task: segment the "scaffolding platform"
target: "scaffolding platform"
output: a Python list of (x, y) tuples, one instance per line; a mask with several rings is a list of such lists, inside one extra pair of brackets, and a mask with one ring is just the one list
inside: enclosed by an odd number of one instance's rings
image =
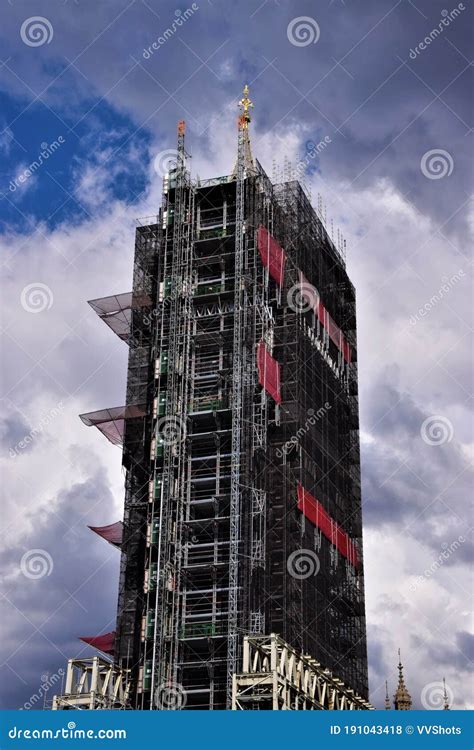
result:
[(248, 636), (244, 638), (243, 655), (243, 673), (235, 674), (233, 679), (232, 710), (373, 710), (373, 706), (338, 679), (328, 670), (323, 668), (320, 663), (308, 656), (302, 656), (276, 634), (259, 636)]
[(91, 658), (81, 659), (72, 659), (68, 661), (65, 689), (63, 694), (54, 696), (52, 710), (124, 710), (130, 708), (127, 673), (101, 657), (96, 656)]

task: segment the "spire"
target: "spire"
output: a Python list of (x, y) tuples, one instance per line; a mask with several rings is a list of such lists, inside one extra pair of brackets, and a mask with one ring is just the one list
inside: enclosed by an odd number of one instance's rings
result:
[(385, 705), (385, 710), (391, 710), (390, 697), (389, 699), (388, 688), (388, 683), (386, 680), (385, 684), (386, 688)]
[(446, 682), (444, 677), (443, 676), (444, 696), (444, 704), (443, 709), (446, 710), (450, 710), (450, 705), (448, 696), (446, 688)]
[(249, 92), (249, 88), (246, 83), (243, 90), (243, 97), (239, 102), (239, 106), (242, 110), (242, 114), (239, 119), (239, 128), (248, 129), (248, 126), (251, 120), (249, 109), (253, 108), (253, 104), (248, 96)]
[[(255, 165), (251, 149), (249, 131), (249, 125), (251, 121), (250, 109), (253, 109), (253, 104), (249, 97), (249, 88), (246, 83), (243, 90), (243, 95), (238, 104), (238, 106), (241, 111), (238, 120), (239, 141), (241, 139), (242, 150), (239, 152), (243, 154), (244, 164), (244, 170), (247, 172), (255, 172)], [(237, 174), (237, 162), (232, 173), (233, 179)]]
[(411, 710), (412, 701), (411, 697), (406, 687), (404, 682), (403, 671), (403, 666), (401, 662), (401, 658), (400, 649), (398, 650), (399, 658), (399, 662), (398, 666), (399, 674), (399, 678), (397, 690), (394, 696), (394, 704), (395, 710)]

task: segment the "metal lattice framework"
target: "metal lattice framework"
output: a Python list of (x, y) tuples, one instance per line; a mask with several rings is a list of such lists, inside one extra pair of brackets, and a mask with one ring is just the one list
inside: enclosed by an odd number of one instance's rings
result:
[[(154, 633), (151, 670), (151, 708), (159, 699), (159, 693), (167, 684), (177, 684), (177, 653), (180, 628), (180, 575), (182, 559), (182, 525), (186, 486), (183, 480), (186, 460), (186, 440), (187, 406), (189, 398), (189, 373), (186, 364), (190, 360), (191, 282), (191, 250), (193, 237), (194, 193), (189, 188), (189, 177), (186, 167), (185, 124), (181, 121), (178, 125), (177, 163), (173, 175), (175, 183), (173, 204), (168, 206), (168, 211), (173, 211), (173, 223), (165, 222), (165, 251), (172, 247), (169, 283), (169, 317), (163, 313), (158, 331), (157, 352), (167, 351), (166, 385), (163, 389), (159, 378), (156, 391), (158, 400), (162, 394), (165, 400), (164, 418), (157, 415), (154, 434), (154, 480), (158, 475), (161, 483), (159, 503), (159, 511), (156, 515), (158, 530), (156, 570), (156, 589), (151, 598), (154, 617)], [(163, 448), (163, 462), (158, 461), (161, 444)], [(168, 226), (173, 230), (170, 238), (168, 232)], [(155, 563), (150, 556), (150, 566)]]
[(99, 710), (126, 709), (130, 708), (128, 673), (116, 668), (113, 664), (97, 656), (89, 659), (71, 659), (68, 663), (64, 693), (60, 695), (56, 695), (53, 700), (53, 710)]
[(374, 708), (329, 671), (325, 669), (314, 659), (300, 654), (275, 634), (267, 636), (249, 636), (244, 638), (243, 657), (243, 672), (234, 675), (233, 685), (232, 706), (233, 710), (368, 710)]

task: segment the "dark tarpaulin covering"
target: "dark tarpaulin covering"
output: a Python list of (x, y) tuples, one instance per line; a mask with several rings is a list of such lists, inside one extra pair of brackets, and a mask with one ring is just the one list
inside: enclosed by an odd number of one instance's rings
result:
[(131, 316), (132, 310), (151, 305), (151, 298), (145, 293), (129, 292), (115, 295), (88, 301), (88, 303), (98, 315), (122, 341), (128, 342), (130, 333)]
[(318, 501), (299, 483), (297, 489), (297, 508), (302, 511), (309, 521), (319, 528), (324, 535), (354, 567), (358, 567), (359, 563), (357, 548), (348, 535), (329, 515)]
[(113, 655), (114, 651), (115, 635), (116, 635), (115, 630), (111, 632), (96, 636), (84, 637), (79, 637), (80, 640), (89, 645), (101, 651), (106, 654)]
[(265, 390), (269, 393), (276, 403), (281, 404), (280, 379), (280, 364), (269, 354), (263, 341), (260, 341), (257, 348), (257, 362), (259, 382)]
[(286, 256), (284, 251), (279, 244), (268, 231), (266, 228), (260, 225), (257, 231), (257, 243), (259, 252), (264, 266), (268, 267), (270, 275), (281, 288), (283, 284)]
[(117, 521), (117, 522), (109, 525), (98, 527), (88, 526), (88, 528), (114, 546), (120, 548), (123, 536), (123, 525), (122, 521)]
[(126, 419), (139, 418), (145, 416), (145, 405), (125, 405), (127, 406), (115, 407), (108, 409), (104, 409), (80, 415), (81, 419), (86, 426), (96, 426), (107, 438), (113, 445), (122, 445), (125, 423)]

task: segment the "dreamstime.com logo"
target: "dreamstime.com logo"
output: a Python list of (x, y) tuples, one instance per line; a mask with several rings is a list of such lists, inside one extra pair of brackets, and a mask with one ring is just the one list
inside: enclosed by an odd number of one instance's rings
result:
[(45, 284), (40, 282), (33, 282), (24, 287), (20, 296), (20, 301), (23, 308), (26, 312), (37, 314), (49, 309), (52, 307), (54, 299), (52, 290)]
[(38, 47), (46, 44), (50, 44), (53, 38), (54, 33), (52, 24), (47, 18), (39, 16), (28, 17), (22, 24), (20, 31), (20, 36), (24, 44), (31, 47)]
[(142, 55), (145, 60), (150, 59), (154, 52), (161, 48), (179, 29), (183, 24), (187, 22), (200, 7), (194, 1), (189, 9), (188, 7), (183, 13), (180, 9), (175, 11), (175, 18), (168, 28), (148, 47), (143, 50)]
[(441, 545), (442, 549), (436, 560), (433, 561), (429, 567), (424, 570), (422, 575), (417, 576), (415, 580), (411, 583), (410, 588), (412, 591), (416, 591), (426, 581), (433, 577), (443, 566), (446, 562), (466, 541), (464, 536), (460, 535), (459, 537), (449, 544), (445, 542)]
[(450, 153), (443, 149), (433, 149), (426, 152), (422, 157), (420, 164), (421, 172), (427, 179), (434, 180), (438, 180), (451, 175), (454, 168), (454, 162)]
[(287, 570), (290, 576), (297, 580), (305, 580), (318, 574), (320, 569), (320, 561), (318, 555), (313, 550), (305, 549), (298, 549), (289, 555), (287, 562)]
[(186, 694), (181, 684), (173, 683), (166, 683), (159, 686), (155, 691), (155, 704), (159, 710), (182, 710), (186, 704)]
[(308, 141), (306, 145), (306, 157), (298, 162), (294, 171), (296, 179), (303, 179), (309, 168), (313, 166), (312, 163), (322, 151), (326, 149), (328, 145), (332, 143), (331, 137), (327, 135), (321, 140), (317, 144), (313, 141)]
[(421, 695), (421, 703), (426, 710), (441, 710), (445, 708), (445, 703), (450, 709), (454, 701), (454, 693), (451, 687), (445, 683), (441, 682), (433, 682), (424, 686)]
[(420, 430), (421, 437), (426, 444), (432, 446), (439, 446), (451, 442), (454, 435), (454, 427), (449, 419), (440, 415), (434, 415), (425, 419), (422, 424)]
[(161, 444), (169, 446), (175, 445), (183, 440), (186, 436), (186, 425), (179, 417), (172, 415), (170, 416), (161, 417), (158, 421), (156, 427), (157, 433), (160, 436)]
[(67, 140), (61, 135), (50, 144), (46, 142), (41, 143), (41, 150), (36, 159), (31, 162), (28, 166), (13, 179), (9, 182), (9, 188), (10, 192), (14, 192), (29, 180), (36, 172)]
[(290, 309), (298, 313), (306, 313), (316, 308), (320, 301), (319, 294), (313, 285), (306, 281), (293, 285), (289, 290), (287, 296), (287, 303)]
[(176, 149), (167, 149), (158, 153), (154, 160), (154, 171), (161, 177), (163, 177), (178, 166), (182, 158)]
[(51, 575), (54, 565), (52, 557), (46, 550), (40, 549), (30, 549), (22, 557), (20, 563), (20, 570), (25, 577), (32, 580), (37, 580)]
[(41, 435), (45, 427), (62, 412), (63, 408), (62, 402), (59, 402), (57, 406), (51, 409), (46, 415), (42, 416), (37, 425), (31, 429), (29, 433), (26, 435), (11, 448), (10, 449), (9, 454), (11, 458), (15, 458), (30, 446), (38, 436)]
[(101, 729), (97, 730), (89, 729), (78, 729), (75, 721), (69, 721), (66, 727), (58, 729), (25, 729), (14, 726), (8, 731), (8, 737), (13, 740), (37, 739), (40, 740), (73, 739), (82, 740), (86, 739), (111, 740), (120, 740), (128, 738), (126, 729)]
[(439, 36), (443, 33), (445, 28), (449, 27), (450, 25), (466, 8), (462, 2), (455, 8), (450, 11), (445, 9), (441, 11), (441, 19), (437, 27), (433, 28), (429, 34), (414, 48), (410, 48), (410, 58), (414, 60)]
[(458, 282), (466, 276), (463, 270), (460, 269), (450, 277), (445, 276), (440, 280), (443, 282), (436, 293), (420, 308), (418, 310), (416, 314), (410, 317), (410, 324), (414, 326), (423, 318), (427, 317), (431, 310), (444, 299), (444, 298)]
[(276, 451), (276, 455), (279, 459), (289, 454), (299, 446), (301, 440), (307, 433), (311, 426), (313, 426), (328, 413), (331, 408), (330, 402), (325, 402), (325, 404), (316, 411), (310, 408), (307, 412), (308, 416), (305, 421), (304, 425), (299, 428), (295, 435), (294, 435), (279, 448)]
[(307, 16), (295, 17), (288, 25), (287, 30), (287, 38), (293, 46), (301, 47), (305, 47), (311, 44), (316, 44), (320, 37), (320, 27), (314, 18)]
[(41, 683), (39, 689), (23, 704), (22, 709), (25, 710), (30, 710), (34, 708), (43, 700), (44, 700), (51, 688), (61, 681), (65, 674), (65, 669), (60, 668), (57, 672), (51, 675), (48, 673), (41, 675)]

